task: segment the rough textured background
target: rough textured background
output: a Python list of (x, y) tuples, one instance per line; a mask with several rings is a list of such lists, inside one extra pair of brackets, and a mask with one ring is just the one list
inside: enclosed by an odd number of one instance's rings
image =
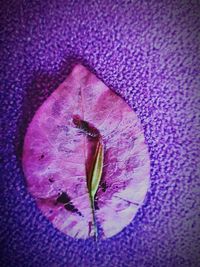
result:
[[(114, 1), (109, 0), (95, 1), (20, 1), (1, 1), (1, 30), (0, 71), (2, 131), (1, 140), (1, 164), (3, 163), (1, 170), (1, 198), (0, 209), (1, 219), (0, 224), (1, 254), (0, 265), (8, 267), (39, 266), (49, 267), (64, 266), (135, 267), (152, 266), (159, 267), (200, 266), (200, 188), (199, 184), (200, 154), (200, 52), (199, 48), (200, 38), (200, 1)], [(151, 161), (151, 187), (146, 200), (133, 222), (122, 232), (115, 237), (101, 242), (74, 240), (58, 231), (42, 216), (31, 196), (27, 193), (20, 160), (24, 134), (27, 126), (33, 116), (35, 111), (46, 98), (64, 79), (76, 61), (82, 62), (97, 74), (107, 85), (120, 94), (137, 113), (145, 129), (145, 136), (149, 146)]]

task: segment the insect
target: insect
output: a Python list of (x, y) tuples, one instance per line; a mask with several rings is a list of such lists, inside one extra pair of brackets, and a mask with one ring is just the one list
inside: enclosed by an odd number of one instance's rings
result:
[(93, 221), (91, 224), (94, 228), (95, 239), (97, 238), (98, 234), (95, 212), (95, 197), (98, 189), (102, 174), (103, 164), (104, 151), (100, 133), (96, 128), (92, 126), (87, 122), (83, 120), (78, 116), (74, 116), (73, 118), (73, 122), (77, 128), (78, 128), (85, 134), (89, 137), (93, 139), (95, 145), (95, 149), (91, 158), (87, 159), (89, 164), (86, 163), (87, 181), (88, 190), (89, 192), (92, 211)]
[(74, 115), (73, 118), (73, 122), (77, 128), (78, 128), (84, 133), (89, 136), (93, 138), (100, 138), (100, 133), (94, 126), (90, 125), (87, 121), (80, 119), (80, 117), (76, 115)]

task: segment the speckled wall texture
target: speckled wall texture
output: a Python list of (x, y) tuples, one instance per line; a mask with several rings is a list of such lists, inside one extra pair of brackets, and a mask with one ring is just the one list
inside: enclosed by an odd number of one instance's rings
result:
[[(0, 232), (1, 248), (0, 267), (15, 267), (58, 267), (66, 266), (73, 267), (180, 267), (200, 267), (200, 188), (199, 184), (200, 152), (200, 1), (117, 1), (112, 0), (80, 1), (20, 1), (1, 1), (0, 8), (1, 29), (0, 34), (1, 44), (0, 55), (1, 137), (1, 171)], [(144, 128), (146, 140), (148, 144), (151, 158), (151, 186), (144, 204), (130, 225), (115, 237), (100, 242), (75, 240), (55, 229), (40, 212), (32, 197), (28, 194), (21, 165), (21, 155), (23, 140), (26, 129), (36, 110), (67, 76), (75, 62), (81, 62), (91, 70), (126, 101), (138, 115)]]

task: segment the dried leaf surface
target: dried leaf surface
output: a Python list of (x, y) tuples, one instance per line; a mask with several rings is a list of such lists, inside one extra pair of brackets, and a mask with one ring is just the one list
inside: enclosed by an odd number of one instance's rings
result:
[(142, 129), (137, 117), (131, 108), (102, 82), (82, 65), (76, 65), (71, 73), (67, 78), (51, 95), (38, 110), (29, 126), (25, 137), (23, 155), (23, 167), (27, 182), (28, 189), (35, 198), (39, 207), (47, 218), (61, 231), (73, 237), (85, 239), (92, 236), (97, 236), (99, 227), (103, 238), (111, 237), (119, 232), (132, 221), (138, 209), (142, 204), (149, 186), (149, 156)]

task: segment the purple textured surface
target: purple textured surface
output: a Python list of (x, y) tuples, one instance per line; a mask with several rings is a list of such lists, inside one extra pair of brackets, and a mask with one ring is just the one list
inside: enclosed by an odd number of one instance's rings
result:
[[(113, 1), (109, 0), (95, 1), (2, 1), (0, 14), (1, 24), (0, 74), (1, 88), (1, 127), (3, 131), (1, 138), (1, 174), (3, 178), (1, 182), (1, 201), (0, 205), (1, 223), (0, 231), (1, 247), (0, 265), (8, 267), (46, 266), (50, 267), (63, 266), (78, 267), (91, 266), (121, 267), (166, 266), (200, 266), (200, 188), (199, 184), (200, 154), (200, 55), (199, 51), (200, 33), (200, 5), (198, 1)], [(137, 114), (143, 124), (151, 158), (151, 187), (144, 204), (131, 224), (115, 237), (101, 242), (74, 240), (55, 229), (40, 212), (31, 196), (27, 192), (21, 165), (21, 152), (25, 131), (37, 108), (64, 79), (77, 61), (81, 62), (91, 69), (110, 87), (122, 96)]]

